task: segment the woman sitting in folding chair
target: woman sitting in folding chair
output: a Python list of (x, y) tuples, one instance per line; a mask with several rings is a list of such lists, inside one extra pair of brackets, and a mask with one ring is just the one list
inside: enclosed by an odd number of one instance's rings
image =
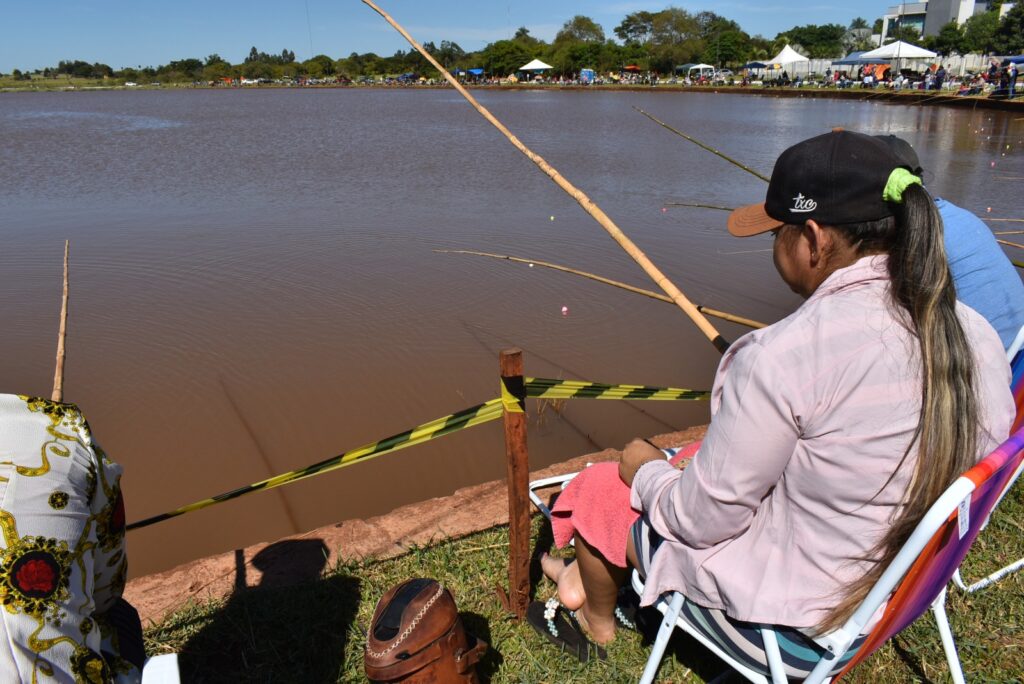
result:
[(583, 471), (562, 494), (552, 515), (556, 543), (575, 536), (576, 560), (570, 563), (544, 556), (544, 572), (557, 583), (561, 605), (531, 603), (528, 619), (539, 632), (583, 658), (604, 655), (603, 646), (615, 639), (617, 591), (626, 578), (626, 560), (647, 578), (641, 605), (649, 605), (665, 592), (678, 591), (687, 598), (683, 616), (739, 660), (767, 672), (758, 624), (777, 625), (783, 658), (790, 676), (802, 677), (821, 648), (808, 637), (843, 624), (935, 499), (956, 477), (1006, 438), (1014, 412), (1008, 367), (998, 335), (980, 315), (957, 301), (944, 254), (941, 223), (931, 196), (878, 138), (841, 130), (808, 140), (786, 149), (775, 165), (765, 203), (739, 209), (728, 218), (729, 232), (741, 237), (770, 232), (774, 235), (774, 263), (783, 280), (807, 301), (786, 319), (738, 339), (722, 359), (713, 388), (711, 422), (700, 450), (684, 470), (675, 469), (660, 450), (639, 439), (627, 445), (619, 464), (599, 464)]

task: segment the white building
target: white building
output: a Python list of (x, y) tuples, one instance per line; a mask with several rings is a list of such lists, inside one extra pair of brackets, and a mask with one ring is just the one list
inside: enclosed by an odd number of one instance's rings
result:
[[(943, 26), (953, 21), (962, 26), (968, 19), (989, 9), (989, 2), (972, 0), (927, 0), (926, 2), (904, 3), (890, 7), (884, 16), (880, 42), (884, 43), (889, 33), (897, 26), (912, 27), (923, 36), (937, 35)], [(1012, 7), (1014, 3), (1004, 3), (1001, 8), (1000, 17)]]
[(914, 28), (919, 34), (923, 35), (928, 11), (929, 2), (918, 2), (916, 3), (903, 3), (889, 8), (884, 16), (880, 44), (885, 43), (888, 36), (898, 26)]

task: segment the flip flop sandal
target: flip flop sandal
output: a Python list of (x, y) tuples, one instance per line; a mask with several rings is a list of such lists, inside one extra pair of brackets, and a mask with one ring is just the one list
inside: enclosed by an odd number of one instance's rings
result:
[(614, 616), (618, 624), (624, 628), (636, 632), (640, 632), (641, 630), (638, 620), (640, 611), (639, 598), (633, 590), (629, 587), (624, 587), (619, 590), (614, 611)]
[(576, 618), (574, 612), (564, 608), (556, 598), (550, 598), (545, 604), (535, 600), (529, 604), (527, 612), (527, 621), (539, 633), (566, 652), (575, 656), (584, 664), (594, 657), (600, 660), (607, 660), (607, 652), (603, 647), (593, 642), (587, 637)]

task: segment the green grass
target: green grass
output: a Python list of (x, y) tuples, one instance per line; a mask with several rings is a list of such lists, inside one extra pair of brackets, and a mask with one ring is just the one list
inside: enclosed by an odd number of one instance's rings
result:
[[(363, 682), (362, 658), (365, 636), (376, 601), (387, 589), (405, 579), (418, 576), (437, 578), (452, 590), (468, 629), (492, 646), (478, 668), (483, 683), (629, 682), (638, 680), (650, 646), (637, 634), (620, 631), (606, 661), (583, 665), (561, 654), (528, 626), (503, 613), (494, 587), (507, 584), (507, 528), (496, 528), (461, 539), (414, 550), (398, 558), (384, 561), (367, 560), (343, 565), (325, 573), (321, 579), (290, 586), (266, 586), (242, 591), (223, 601), (187, 606), (145, 633), (149, 654), (178, 651), (188, 681), (319, 682)], [(971, 596), (952, 590), (947, 604), (965, 672), (971, 682), (1021, 682), (1024, 671), (1024, 573), (1019, 573)], [(935, 626), (927, 614), (856, 670), (847, 681), (857, 684), (892, 684), (916, 681), (947, 682), (949, 677)], [(964, 568), (967, 578), (978, 577), (1024, 554), (1024, 488), (1018, 483), (978, 541)], [(658, 678), (663, 682), (703, 682), (726, 668), (692, 639), (675, 634)], [(554, 591), (535, 566), (532, 571), (537, 597), (544, 600)], [(551, 537), (536, 519), (533, 530), (545, 548)], [(265, 571), (266, 584), (275, 585), (272, 567)], [(310, 558), (312, 575), (318, 570), (316, 558)], [(310, 543), (315, 556), (323, 548)]]
[(71, 88), (79, 89), (92, 88), (103, 88), (120, 87), (124, 82), (120, 79), (90, 79), (73, 77), (69, 78), (62, 75), (54, 78), (46, 78), (39, 76), (33, 76), (27, 80), (17, 80), (9, 75), (0, 76), (0, 89), (29, 90), (59, 90)]

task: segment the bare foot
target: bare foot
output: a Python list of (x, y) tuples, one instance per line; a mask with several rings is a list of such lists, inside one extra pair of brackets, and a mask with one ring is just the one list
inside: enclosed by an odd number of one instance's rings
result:
[(578, 566), (575, 560), (568, 562), (562, 559), (555, 558), (544, 552), (540, 559), (542, 570), (547, 577), (557, 584), (560, 603), (568, 609), (575, 611), (582, 607), (586, 599)]
[(615, 639), (616, 626), (614, 617), (610, 619), (601, 619), (594, 616), (587, 617), (587, 607), (583, 606), (574, 614), (586, 636), (599, 645), (606, 645)]

